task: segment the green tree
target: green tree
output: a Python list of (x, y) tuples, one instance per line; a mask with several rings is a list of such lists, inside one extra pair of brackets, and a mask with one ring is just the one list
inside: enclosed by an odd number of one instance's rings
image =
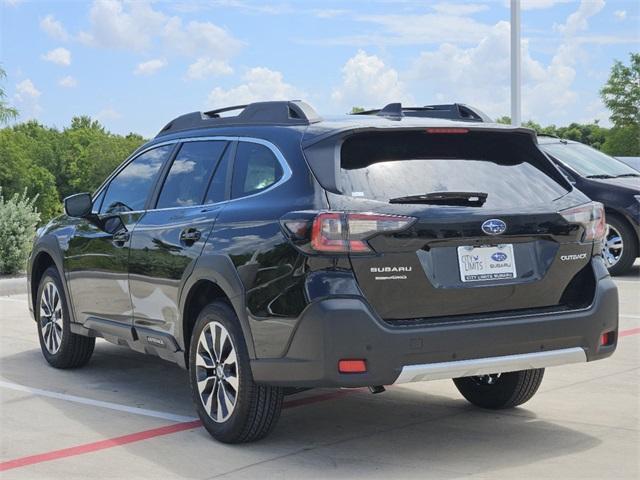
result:
[[(17, 118), (18, 112), (14, 107), (9, 106), (5, 100), (6, 96), (4, 89), (0, 86), (0, 124), (6, 123), (11, 120)], [(0, 79), (6, 78), (6, 72), (0, 66)]]
[(640, 125), (637, 124), (611, 128), (608, 133), (605, 141), (602, 146), (602, 151), (610, 155), (617, 156), (640, 156)]
[(604, 103), (611, 112), (610, 118), (616, 127), (623, 127), (629, 125), (640, 125), (640, 53), (630, 53), (630, 65), (624, 65), (621, 61), (616, 61), (613, 66), (608, 80), (600, 92), (602, 98)]
[(30, 197), (35, 197), (35, 206), (46, 220), (61, 212), (61, 206), (54, 175), (46, 168), (37, 163), (40, 158), (48, 149), (48, 144), (32, 139), (17, 127), (0, 130), (0, 176), (0, 184), (4, 189), (6, 195), (12, 195), (24, 192)]
[(29, 199), (24, 191), (21, 195), (17, 193), (6, 199), (0, 186), (0, 274), (11, 274), (24, 270), (35, 232), (35, 228), (39, 220), (39, 215), (34, 205), (34, 199)]
[(4, 189), (6, 195), (20, 194), (26, 189), (28, 197), (36, 197), (35, 204), (44, 222), (62, 212), (62, 199), (70, 194), (86, 191), (92, 192), (98, 187), (111, 171), (144, 142), (144, 138), (135, 134), (123, 136), (110, 133), (98, 122), (88, 117), (74, 117), (70, 126), (62, 131), (46, 127), (35, 121), (30, 121), (0, 130), (0, 184)]
[(365, 108), (358, 106), (353, 106), (351, 112), (349, 113), (353, 114), (360, 113), (365, 111)]

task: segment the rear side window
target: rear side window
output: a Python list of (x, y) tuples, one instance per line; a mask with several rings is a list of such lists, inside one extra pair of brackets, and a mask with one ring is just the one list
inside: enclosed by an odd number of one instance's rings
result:
[(535, 144), (521, 135), (480, 132), (431, 134), (424, 132), (395, 132), (355, 135), (345, 140), (341, 149), (339, 189), (344, 195), (388, 202), (395, 198), (441, 192), (487, 192), (486, 206), (511, 206), (552, 201), (567, 193), (566, 189), (546, 173), (552, 167), (535, 156)]
[(185, 142), (181, 147), (168, 173), (158, 200), (156, 208), (184, 207), (202, 204), (204, 195), (212, 175), (227, 143), (223, 141), (197, 141), (193, 142)]
[(150, 192), (154, 185), (161, 167), (169, 157), (173, 148), (173, 144), (152, 149), (138, 156), (131, 162), (112, 179), (107, 189), (101, 208), (101, 213), (111, 213), (143, 210)]
[(267, 147), (261, 144), (245, 142), (239, 142), (234, 165), (232, 185), (232, 197), (237, 198), (257, 193), (266, 189), (273, 185), (281, 179), (283, 175), (282, 167), (272, 151)]

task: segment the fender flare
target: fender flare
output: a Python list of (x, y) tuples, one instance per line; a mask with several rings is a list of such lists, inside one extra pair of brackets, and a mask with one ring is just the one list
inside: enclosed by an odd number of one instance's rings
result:
[(62, 281), (62, 285), (67, 302), (71, 322), (76, 323), (72, 296), (68, 286), (67, 277), (64, 268), (64, 255), (58, 241), (56, 235), (46, 234), (37, 241), (30, 258), (28, 271), (27, 273), (29, 308), (34, 312), (36, 300), (32, 293), (34, 288), (32, 276), (34, 264), (41, 254), (46, 254), (51, 257)]
[(180, 320), (176, 326), (176, 339), (181, 349), (185, 351), (184, 332), (184, 325), (186, 302), (190, 292), (197, 283), (203, 280), (210, 281), (219, 287), (229, 299), (240, 323), (249, 356), (252, 360), (256, 358), (253, 338), (249, 324), (245, 299), (245, 289), (234, 264), (227, 255), (208, 255), (199, 257), (191, 274), (182, 285), (179, 295), (179, 304)]

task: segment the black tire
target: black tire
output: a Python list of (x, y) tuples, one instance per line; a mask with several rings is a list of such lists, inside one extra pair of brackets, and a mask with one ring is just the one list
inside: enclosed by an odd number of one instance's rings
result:
[[(225, 443), (244, 443), (258, 440), (265, 437), (275, 426), (281, 412), (284, 393), (282, 388), (256, 384), (253, 380), (248, 354), (242, 330), (234, 310), (224, 302), (213, 302), (205, 307), (199, 315), (192, 333), (189, 356), (189, 373), (193, 399), (198, 414), (205, 428), (216, 439)], [(223, 326), (231, 340), (230, 344), (225, 341), (219, 348), (221, 354), (214, 353), (208, 358), (209, 352), (200, 345), (200, 339), (213, 338), (212, 343), (225, 334), (216, 333), (222, 330), (219, 326)], [(233, 397), (234, 405), (231, 409), (219, 407), (219, 395)], [(235, 366), (231, 367), (225, 360), (231, 357), (231, 351), (235, 351)], [(229, 366), (229, 377), (235, 377), (236, 391), (224, 373)], [(210, 400), (210, 412), (204, 407), (209, 397), (216, 400)], [(198, 385), (199, 377), (203, 388), (202, 394)], [(213, 415), (228, 418), (214, 420)], [(200, 364), (196, 364), (197, 354)], [(223, 386), (221, 394), (219, 385)], [(211, 367), (209, 362), (217, 366)]]
[(606, 214), (606, 220), (607, 224), (620, 234), (623, 246), (622, 253), (615, 264), (611, 266), (605, 259), (605, 264), (607, 265), (609, 272), (612, 276), (621, 275), (629, 272), (635, 261), (638, 256), (638, 242), (634, 232), (629, 224), (623, 219), (614, 214)]
[(505, 373), (497, 375), (459, 378), (453, 380), (460, 393), (471, 403), (482, 408), (493, 409), (503, 409), (512, 408), (527, 402), (537, 391), (543, 379), (544, 369), (529, 370)]
[[(70, 320), (68, 303), (58, 271), (55, 267), (50, 267), (44, 273), (40, 281), (35, 302), (35, 316), (37, 323), (39, 341), (44, 358), (52, 366), (59, 369), (68, 369), (81, 367), (87, 364), (93, 354), (95, 343), (95, 338), (78, 335), (70, 332)], [(62, 333), (55, 344), (56, 350), (52, 352), (45, 342), (45, 332), (52, 328), (58, 328), (51, 324), (47, 328), (46, 324), (51, 323), (51, 317), (42, 315), (44, 298), (43, 293), (52, 283), (60, 301), (61, 326), (57, 331)]]

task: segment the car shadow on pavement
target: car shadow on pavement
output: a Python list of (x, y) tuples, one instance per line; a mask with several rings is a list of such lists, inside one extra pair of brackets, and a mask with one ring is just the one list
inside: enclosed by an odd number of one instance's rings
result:
[[(339, 475), (351, 477), (374, 476), (393, 473), (401, 477), (424, 477), (426, 467), (436, 478), (452, 478), (463, 474), (489, 472), (516, 467), (592, 449), (601, 443), (597, 438), (558, 422), (539, 419), (533, 411), (520, 407), (517, 415), (476, 409), (457, 396), (434, 395), (414, 388), (394, 387), (379, 396), (360, 390), (326, 401), (285, 409), (275, 430), (267, 439), (247, 445), (225, 445), (215, 442), (203, 428), (118, 447), (158, 467), (158, 471), (189, 478), (209, 478), (230, 473), (251, 478), (258, 476), (277, 476), (317, 478)], [(93, 359), (85, 368), (71, 371), (54, 370), (46, 365), (39, 350), (33, 349), (5, 357), (2, 361), (3, 379), (26, 386), (188, 416), (194, 415), (186, 372), (175, 365), (99, 341)], [(104, 420), (109, 418), (109, 410), (102, 410), (95, 419), (82, 415), (82, 422), (99, 436), (108, 437)], [(70, 419), (74, 419), (74, 404), (41, 397)], [(114, 456), (110, 470), (115, 474), (128, 471), (126, 465), (118, 466)], [(56, 449), (55, 432), (51, 432), (51, 450)], [(297, 395), (314, 396), (318, 391), (309, 391)], [(163, 454), (158, 455), (157, 442), (161, 442)]]

